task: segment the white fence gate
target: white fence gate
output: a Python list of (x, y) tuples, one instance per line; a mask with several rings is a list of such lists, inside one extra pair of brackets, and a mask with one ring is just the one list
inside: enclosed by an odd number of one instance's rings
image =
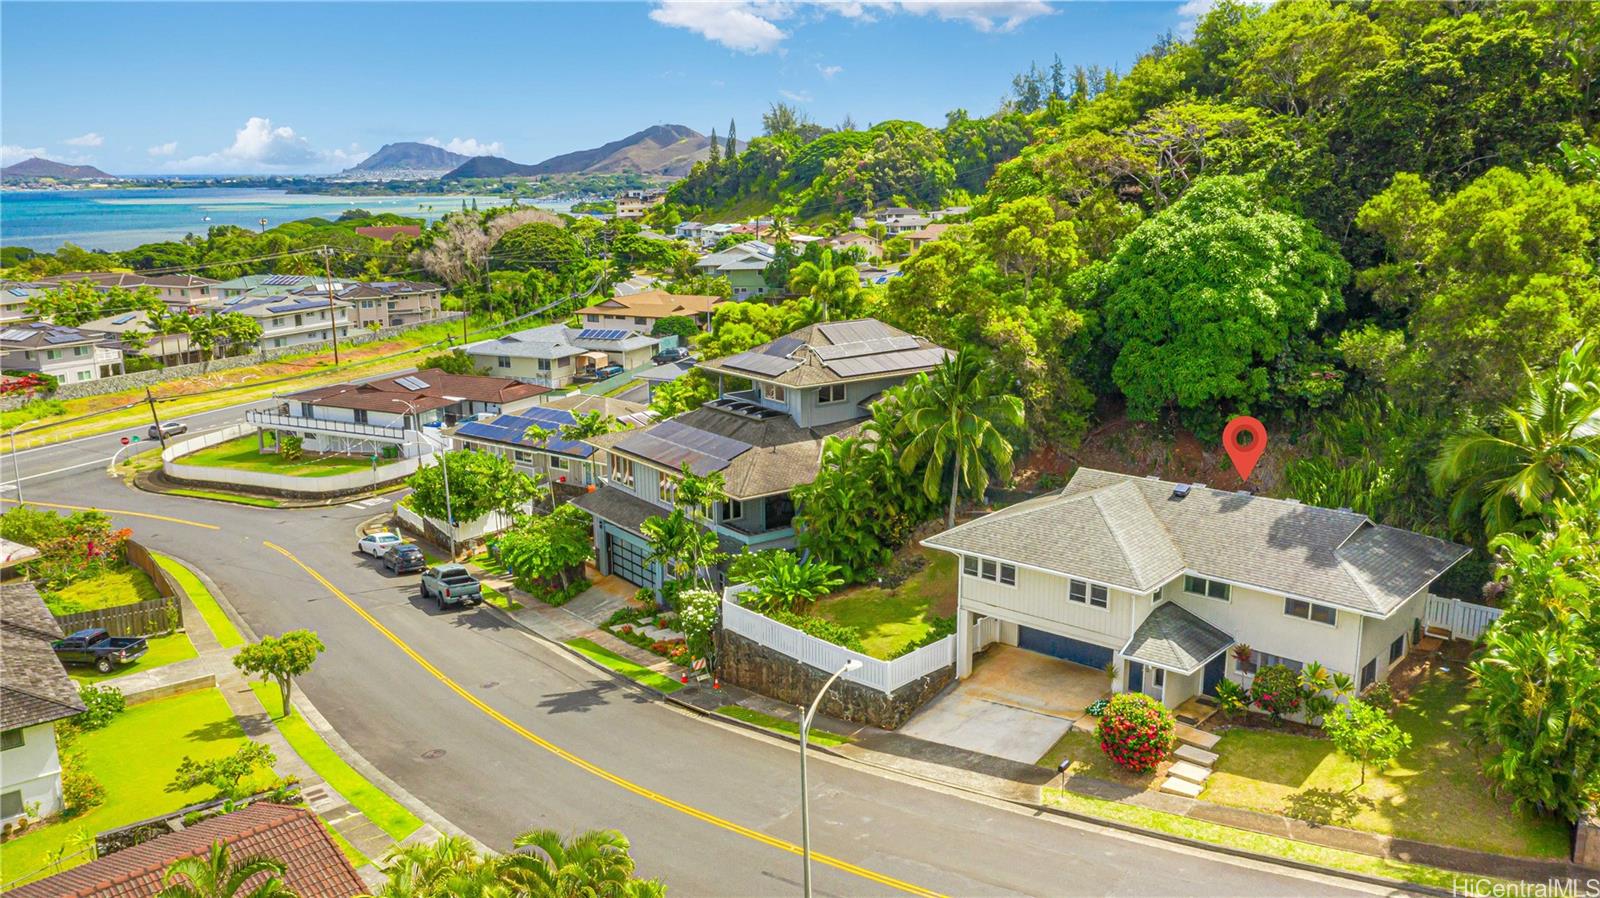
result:
[(1477, 640), (1502, 613), (1501, 609), (1429, 594), (1427, 598), (1424, 625), (1430, 627), (1437, 627), (1449, 630), (1454, 637), (1467, 640)]
[(859, 661), (861, 666), (842, 675), (845, 679), (889, 693), (924, 676), (953, 665), (955, 661), (955, 638), (949, 636), (892, 660), (879, 659), (835, 645), (773, 620), (739, 605), (734, 597), (750, 588), (746, 583), (725, 589), (722, 604), (722, 627), (819, 670), (831, 672), (839, 670), (851, 659)]

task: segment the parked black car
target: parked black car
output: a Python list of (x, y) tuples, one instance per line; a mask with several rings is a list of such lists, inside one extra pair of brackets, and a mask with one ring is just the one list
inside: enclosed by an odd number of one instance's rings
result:
[(402, 543), (393, 547), (383, 555), (382, 562), (389, 571), (396, 574), (423, 571), (427, 566), (426, 558), (420, 548), (413, 544), (407, 543)]
[(681, 361), (689, 358), (690, 354), (688, 349), (684, 347), (672, 347), (674, 348), (663, 349), (652, 357), (652, 362), (658, 365)]
[(103, 628), (90, 628), (77, 631), (60, 640), (53, 641), (52, 646), (58, 658), (65, 664), (93, 665), (100, 672), (109, 674), (117, 665), (130, 663), (143, 656), (149, 650), (145, 637), (113, 637)]

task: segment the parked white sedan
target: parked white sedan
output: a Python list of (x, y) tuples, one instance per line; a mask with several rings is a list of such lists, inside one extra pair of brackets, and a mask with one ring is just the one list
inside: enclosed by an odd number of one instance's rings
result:
[(403, 542), (401, 537), (391, 532), (379, 532), (363, 536), (358, 542), (358, 549), (365, 554), (375, 557), (381, 557), (393, 547)]

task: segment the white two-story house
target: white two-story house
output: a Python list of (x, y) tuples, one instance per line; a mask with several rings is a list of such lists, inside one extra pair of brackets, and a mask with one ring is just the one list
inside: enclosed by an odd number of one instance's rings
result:
[(701, 407), (647, 427), (587, 439), (598, 449), (600, 488), (572, 500), (595, 519), (596, 559), (601, 570), (643, 587), (660, 588), (663, 572), (645, 560), (650, 551), (639, 527), (646, 518), (670, 514), (676, 484), (686, 463), (694, 475), (722, 474), (729, 500), (694, 512), (700, 521), (719, 536), (725, 553), (792, 547), (795, 543), (793, 489), (816, 479), (826, 437), (855, 435), (881, 392), (943, 362), (949, 351), (873, 319), (814, 324), (740, 354), (696, 363), (719, 382), (718, 397)]
[(239, 296), (226, 299), (213, 311), (239, 313), (255, 319), (261, 327), (259, 346), (262, 350), (331, 341), (336, 333), (340, 341), (350, 336), (351, 320), (351, 304), (336, 299), (331, 301), (324, 296), (290, 296), (276, 295), (263, 297)]
[(0, 330), (0, 369), (8, 371), (36, 372), (54, 377), (61, 384), (89, 381), (124, 373), (123, 352), (116, 338), (110, 334), (79, 328), (65, 327), (36, 321), (24, 324), (15, 324)]
[[(1298, 670), (1313, 661), (1349, 676), (1363, 689), (1384, 678), (1406, 654), (1425, 611), (1429, 585), (1469, 552), (1460, 545), (1376, 523), (1360, 513), (1084, 468), (1062, 490), (1008, 507), (926, 539), (922, 544), (960, 557), (957, 627), (957, 676), (969, 676), (974, 653), (994, 640), (1114, 673), (1113, 689), (1148, 693), (1172, 708), (1199, 694), (1212, 694), (1223, 677), (1247, 686), (1259, 667), (1277, 663)], [(1248, 645), (1247, 660), (1232, 650)]]

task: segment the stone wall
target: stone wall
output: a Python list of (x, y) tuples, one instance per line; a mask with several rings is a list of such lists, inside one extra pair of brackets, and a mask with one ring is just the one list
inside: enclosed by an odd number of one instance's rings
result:
[[(833, 672), (811, 667), (736, 633), (720, 629), (717, 634), (718, 673), (722, 680), (800, 707), (808, 705)], [(820, 710), (825, 715), (885, 729), (895, 729), (904, 724), (916, 710), (942, 690), (954, 677), (955, 669), (952, 665), (916, 680), (890, 694), (840, 678), (830, 689)]]
[(1592, 870), (1600, 870), (1600, 808), (1592, 808), (1577, 821), (1572, 860), (1575, 865)]
[[(66, 400), (117, 392), (258, 364), (283, 357), (331, 350), (331, 340), (274, 348), (262, 349), (242, 355), (218, 358), (208, 362), (184, 364), (79, 382), (61, 383), (48, 398)], [(361, 330), (339, 340), (340, 347), (360, 345), (390, 338), (421, 326), (416, 324), (383, 328), (376, 331)], [(0, 399), (0, 411), (14, 410), (26, 402), (27, 397), (9, 396)], [(461, 313), (446, 313), (426, 324), (459, 319)]]

